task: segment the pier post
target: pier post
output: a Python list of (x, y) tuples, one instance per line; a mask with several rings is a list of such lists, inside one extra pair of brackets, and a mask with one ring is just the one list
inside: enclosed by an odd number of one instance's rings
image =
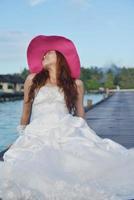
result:
[(90, 108), (91, 108), (93, 104), (92, 99), (88, 99), (87, 102), (87, 107)]

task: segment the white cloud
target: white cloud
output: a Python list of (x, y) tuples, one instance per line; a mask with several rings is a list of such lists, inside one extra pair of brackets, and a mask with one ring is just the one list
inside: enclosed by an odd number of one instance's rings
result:
[(29, 0), (29, 2), (31, 6), (35, 6), (46, 1), (47, 0)]
[[(76, 4), (74, 5), (83, 6), (90, 6), (90, 1), (92, 0), (69, 0), (70, 2)], [(42, 3), (46, 2), (48, 0), (28, 0), (30, 5), (31, 6), (35, 6)], [(49, 0), (49, 1), (50, 1), (51, 0)]]
[(78, 9), (81, 10), (82, 9), (84, 11), (88, 11), (86, 10), (91, 9), (92, 4), (91, 3), (92, 0), (68, 0), (69, 3), (72, 8), (73, 5), (74, 9)]
[(90, 0), (71, 0), (72, 2), (78, 5), (83, 6), (81, 5), (90, 6)]
[(24, 67), (27, 67), (27, 57), (26, 53), (29, 42), (30, 42), (34, 35), (31, 35), (25, 32), (16, 30), (1, 30), (0, 28), (0, 73), (6, 73), (21, 72)]
[(10, 62), (20, 62), (25, 59), (26, 59), (26, 49), (27, 45), (31, 38), (31, 36), (24, 32), (18, 31), (6, 31), (0, 30), (0, 62), (5, 62), (3, 63)]

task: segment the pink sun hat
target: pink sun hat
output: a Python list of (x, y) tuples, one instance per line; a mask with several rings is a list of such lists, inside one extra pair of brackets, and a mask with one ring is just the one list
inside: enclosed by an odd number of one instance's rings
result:
[(42, 60), (44, 55), (50, 50), (56, 50), (63, 54), (69, 66), (71, 73), (71, 77), (75, 78), (79, 78), (80, 76), (80, 60), (75, 46), (71, 40), (62, 36), (53, 35), (49, 36), (43, 35), (39, 35), (35, 37), (30, 41), (30, 42), (27, 49), (27, 60), (29, 69), (31, 73), (37, 73), (41, 71), (43, 67), (42, 64)]

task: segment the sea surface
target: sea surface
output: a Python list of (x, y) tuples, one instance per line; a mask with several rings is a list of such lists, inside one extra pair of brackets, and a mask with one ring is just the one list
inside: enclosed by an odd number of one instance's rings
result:
[[(0, 151), (4, 150), (6, 148), (16, 140), (19, 136), (17, 133), (16, 128), (19, 123), (20, 123), (21, 113), (22, 115), (23, 100), (15, 100), (17, 101), (1, 102), (0, 103)], [(103, 95), (101, 94), (85, 94), (84, 97), (84, 106), (88, 105), (87, 104), (87, 99), (91, 99), (93, 102), (94, 105), (96, 103), (103, 99)]]

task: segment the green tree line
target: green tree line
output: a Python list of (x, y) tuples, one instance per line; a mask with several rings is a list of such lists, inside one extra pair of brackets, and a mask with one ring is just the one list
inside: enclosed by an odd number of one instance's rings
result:
[(126, 68), (125, 66), (121, 68), (120, 68), (116, 66), (112, 66), (110, 69), (109, 67), (106, 71), (103, 67), (102, 69), (97, 67), (86, 68), (82, 67), (81, 70), (81, 79), (83, 80), (85, 87), (86, 90), (97, 90), (101, 87), (105, 88), (114, 89), (118, 86), (122, 89), (134, 89), (134, 68)]
[[(126, 68), (125, 66), (121, 67), (119, 67), (114, 64), (107, 68), (106, 67), (100, 68), (96, 66), (92, 66), (88, 68), (82, 67), (81, 68), (81, 72), (80, 79), (83, 80), (85, 89), (88, 91), (93, 90), (97, 90), (101, 87), (105, 88), (114, 89), (118, 86), (117, 85), (122, 89), (130, 89), (134, 88), (134, 68)], [(29, 73), (29, 69), (28, 71), (25, 67), (21, 73), (21, 77), (24, 79), (26, 78)]]

